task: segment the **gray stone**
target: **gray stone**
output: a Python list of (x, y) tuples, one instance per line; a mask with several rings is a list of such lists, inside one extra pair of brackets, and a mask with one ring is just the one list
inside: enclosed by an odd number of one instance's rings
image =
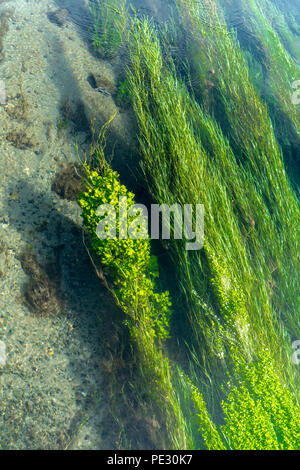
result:
[(48, 12), (47, 15), (48, 18), (51, 22), (56, 24), (61, 27), (64, 25), (68, 17), (68, 10), (64, 9), (58, 9), (60, 10), (52, 11)]
[(4, 366), (6, 363), (6, 344), (2, 341), (0, 339), (0, 366)]

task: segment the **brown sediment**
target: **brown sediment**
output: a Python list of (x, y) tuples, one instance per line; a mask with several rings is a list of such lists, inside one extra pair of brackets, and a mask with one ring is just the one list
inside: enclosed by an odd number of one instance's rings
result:
[(15, 130), (17, 131), (12, 131), (7, 134), (5, 139), (15, 147), (19, 149), (23, 150), (34, 147), (34, 143), (31, 137), (27, 135), (26, 131), (22, 130), (19, 131)]
[(15, 119), (20, 121), (25, 120), (27, 120), (28, 116), (28, 107), (29, 105), (27, 100), (22, 90), (22, 88), (20, 92), (6, 104), (5, 109), (6, 113), (8, 114), (11, 119)]
[(80, 100), (76, 101), (76, 103), (71, 103), (69, 97), (65, 97), (60, 105), (60, 114), (62, 119), (58, 121), (58, 129), (61, 129), (71, 124), (74, 132), (85, 132), (90, 134), (90, 123), (86, 115), (84, 103)]
[(60, 196), (65, 199), (74, 201), (78, 199), (81, 191), (83, 190), (82, 181), (82, 170), (81, 166), (77, 163), (69, 163), (58, 171), (55, 176), (52, 183), (52, 191), (53, 191)]
[(3, 241), (0, 241), (0, 279), (2, 279), (6, 276), (7, 266), (7, 248)]
[(35, 255), (33, 254), (31, 249), (28, 247), (20, 254), (20, 260), (24, 271), (29, 277), (22, 300), (31, 312), (41, 315), (57, 315), (61, 312), (63, 305), (63, 296), (59, 287), (60, 277), (59, 270), (56, 263), (51, 263), (43, 264), (39, 263)]

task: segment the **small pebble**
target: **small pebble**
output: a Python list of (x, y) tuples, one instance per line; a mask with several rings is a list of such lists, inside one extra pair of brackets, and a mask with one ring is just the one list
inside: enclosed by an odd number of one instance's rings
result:
[(6, 344), (2, 341), (0, 339), (0, 366), (4, 366), (6, 363)]

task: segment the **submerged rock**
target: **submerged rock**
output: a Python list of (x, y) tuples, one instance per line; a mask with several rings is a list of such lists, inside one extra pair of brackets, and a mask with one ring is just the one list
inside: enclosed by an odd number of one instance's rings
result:
[(53, 191), (63, 198), (69, 200), (74, 201), (78, 200), (80, 193), (85, 188), (83, 188), (81, 176), (82, 170), (81, 166), (77, 163), (70, 162), (66, 166), (56, 173), (52, 183), (52, 191)]
[(0, 339), (0, 366), (4, 366), (6, 363), (6, 344), (2, 341)]
[(92, 87), (96, 90), (105, 90), (105, 92), (111, 95), (117, 94), (116, 93), (117, 89), (116, 84), (116, 78), (113, 73), (113, 72), (108, 69), (104, 69), (99, 73), (91, 73), (88, 77), (88, 81)]
[(51, 11), (47, 13), (47, 16), (50, 22), (54, 23), (61, 27), (64, 25), (67, 19), (68, 15), (68, 10), (64, 9), (58, 9), (60, 10)]

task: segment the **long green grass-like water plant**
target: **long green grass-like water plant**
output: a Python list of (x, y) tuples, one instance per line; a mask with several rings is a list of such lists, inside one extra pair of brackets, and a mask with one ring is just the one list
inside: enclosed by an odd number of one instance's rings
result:
[(126, 0), (89, 0), (89, 5), (93, 23), (92, 34), (92, 42), (94, 47), (102, 58), (105, 59), (110, 58), (116, 55), (123, 41), (127, 26), (127, 21)]
[[(245, 51), (252, 81), (268, 105), (269, 114), (274, 124), (277, 137), (283, 148), (287, 166), (291, 170), (290, 174), (294, 175), (295, 167), (300, 164), (300, 109), (292, 100), (293, 90), (292, 85), (300, 76), (300, 65), (297, 61), (297, 56), (293, 59), (285, 49), (283, 40), (274, 28), (274, 24), (280, 20), (284, 21), (274, 2), (267, 0), (255, 1), (234, 0), (229, 4), (225, 1), (219, 0), (220, 4), (224, 9), (228, 24), (235, 29), (242, 48)], [(297, 45), (297, 41), (290, 31), (289, 43)], [(283, 29), (286, 36), (290, 30), (286, 24)]]
[[(228, 232), (223, 229), (221, 220), (211, 232), (223, 244), (225, 251), (230, 250), (229, 246), (233, 245), (232, 234), (236, 225), (231, 207), (219, 173), (213, 171), (206, 153), (200, 142), (196, 140), (193, 130), (186, 115), (194, 111), (201, 112), (197, 107), (193, 110), (185, 89), (168, 70), (163, 66), (159, 43), (150, 24), (145, 21), (142, 25), (138, 21), (134, 28), (132, 36), (132, 50), (131, 57), (132, 65), (131, 82), (136, 114), (139, 123), (144, 167), (152, 194), (156, 201), (167, 204), (171, 206), (176, 203), (206, 203), (210, 207), (215, 204), (212, 199), (212, 195), (205, 190), (211, 185), (220, 199), (218, 203), (223, 203), (224, 210), (228, 209)], [(203, 319), (198, 313), (201, 297), (200, 292), (206, 293), (207, 287), (204, 275), (199, 284), (200, 293), (193, 285), (189, 268), (189, 262), (185, 257), (185, 244), (177, 241), (174, 245), (174, 261), (177, 260), (180, 275), (186, 284), (186, 290), (191, 297), (196, 296), (197, 302), (197, 310), (193, 322), (202, 322), (202, 328), (196, 327), (195, 334), (205, 333), (200, 342), (214, 344), (218, 349), (218, 319), (207, 310), (206, 314), (207, 328)], [(198, 269), (199, 280), (202, 269), (201, 252), (195, 256), (195, 275)], [(211, 221), (206, 220), (206, 232), (209, 224), (213, 228), (214, 222), (211, 210)], [(241, 250), (238, 256), (242, 258), (245, 250)], [(228, 242), (227, 248), (225, 244), (225, 238)], [(189, 177), (193, 173), (193, 180)], [(215, 321), (215, 328), (211, 328)], [(213, 243), (212, 238), (209, 243)]]
[[(276, 344), (275, 326), (277, 322), (272, 303), (272, 271), (277, 270), (272, 265), (277, 256), (273, 246), (270, 254), (264, 238), (272, 233), (271, 239), (278, 239), (277, 229), (263, 197), (250, 173), (239, 167), (228, 143), (217, 126), (188, 95), (186, 90), (163, 64), (158, 41), (150, 25), (145, 22), (142, 32), (140, 24), (133, 36), (132, 69), (131, 79), (136, 113), (140, 127), (141, 145), (148, 182), (153, 197), (161, 203), (203, 203), (206, 209), (205, 232), (207, 241), (204, 252), (189, 254), (185, 251), (184, 244), (174, 242), (172, 252), (189, 305), (188, 314), (193, 316), (192, 324), (202, 323), (202, 327), (196, 327), (196, 332), (203, 331), (203, 337), (198, 343), (214, 342), (224, 336), (224, 332), (218, 332), (218, 310), (226, 315), (221, 301), (216, 309), (214, 305), (216, 298), (213, 292), (223, 290), (223, 306), (228, 302), (227, 296), (234, 292), (237, 284), (245, 297), (246, 307), (240, 310), (241, 319), (237, 322), (244, 337), (245, 350), (250, 349), (247, 329), (252, 328), (251, 337), (255, 337), (255, 331), (259, 332), (258, 343), (262, 340), (261, 335), (265, 335), (265, 344)], [(253, 327), (246, 318), (252, 316)], [(207, 320), (207, 332), (202, 330)], [(261, 227), (256, 228), (252, 217)], [(211, 279), (218, 279), (219, 287), (216, 280), (213, 284)], [(211, 298), (206, 304), (204, 298)]]
[[(290, 357), (284, 356), (284, 351), (289, 345), (289, 338), (285, 344), (283, 325), (278, 319), (271, 287), (266, 280), (269, 273), (271, 282), (272, 269), (268, 264), (268, 250), (272, 249), (272, 255), (276, 257), (275, 247), (269, 247), (264, 238), (264, 230), (274, 238), (279, 248), (281, 242), (268, 205), (268, 193), (264, 194), (265, 187), (258, 189), (252, 165), (239, 165), (228, 143), (217, 124), (189, 96), (185, 87), (175, 77), (174, 67), (164, 64), (157, 35), (149, 22), (135, 22), (131, 39), (131, 68), (130, 77), (135, 110), (140, 130), (140, 141), (144, 170), (149, 189), (156, 202), (170, 204), (203, 203), (207, 210), (205, 226), (206, 240), (203, 253), (186, 253), (184, 244), (174, 241), (169, 250), (178, 274), (179, 281), (187, 301), (187, 314), (194, 333), (194, 342), (201, 357), (202, 372), (208, 371), (216, 386), (219, 370), (235, 370), (237, 366), (230, 349), (235, 348), (242, 363), (249, 363), (261, 356), (263, 345), (267, 346), (274, 360), (277, 380), (282, 385), (287, 378), (293, 383), (293, 370), (289, 363)], [(250, 218), (249, 205), (262, 225), (261, 232)], [(298, 210), (296, 203), (283, 170), (281, 170), (289, 196)], [(250, 423), (244, 423), (250, 433)], [(272, 140), (276, 146), (275, 138), (271, 133)], [(278, 341), (282, 342), (282, 348), (278, 347)], [(251, 201), (247, 204), (247, 196)], [(248, 217), (248, 231), (246, 223)]]
[(285, 173), (280, 151), (267, 111), (250, 81), (246, 62), (237, 42), (220, 19), (216, 3), (210, 0), (200, 2), (177, 0), (183, 28), (189, 28), (188, 46), (193, 94), (176, 75), (176, 69), (169, 55), (163, 55), (158, 33), (150, 20), (134, 20), (129, 39), (130, 65), (128, 80), (138, 125), (140, 147), (145, 181), (153, 200), (160, 204), (205, 204), (205, 241), (203, 250), (187, 253), (184, 240), (173, 240), (168, 249), (184, 301), (179, 311), (187, 318), (181, 339), (189, 344), (191, 364), (175, 374), (161, 344), (170, 331), (168, 322), (170, 305), (168, 293), (158, 293), (151, 270), (150, 243), (148, 238), (137, 240), (99, 239), (95, 230), (101, 218), (96, 208), (103, 203), (111, 204), (119, 214), (119, 196), (128, 196), (130, 207), (135, 199), (120, 182), (117, 174), (105, 163), (102, 142), (94, 149), (98, 162), (97, 171), (86, 165), (86, 190), (80, 199), (84, 221), (91, 238), (91, 245), (101, 263), (103, 280), (125, 315), (139, 369), (138, 382), (133, 385), (138, 401), (164, 425), (160, 431), (162, 446), (172, 448), (241, 449), (299, 449), (299, 412), (296, 371), (291, 362), (291, 339), (299, 333), (299, 232), (299, 206)]
[[(219, 15), (215, 2), (210, 0), (182, 2), (178, 0), (181, 5), (180, 10), (185, 26), (193, 25), (190, 53), (192, 72), (195, 78), (195, 93), (204, 108), (218, 119), (224, 133), (228, 136), (236, 157), (245, 170), (247, 175), (264, 201), (264, 215), (258, 214), (255, 198), (247, 197), (250, 213), (256, 228), (260, 233), (261, 252), (255, 248), (253, 260), (259, 259), (258, 270), (267, 265), (274, 270), (276, 286), (272, 300), (274, 310), (280, 315), (292, 334), (297, 336), (299, 332), (299, 319), (295, 313), (300, 310), (299, 283), (299, 204), (286, 175), (281, 154), (266, 107), (261, 101), (250, 80), (247, 65), (235, 38), (231, 36)], [(213, 71), (212, 86), (207, 96), (207, 76)], [(272, 225), (277, 235), (268, 238), (267, 233)], [(202, 19), (203, 11), (201, 4), (210, 19), (209, 24)], [(246, 197), (238, 202), (244, 205)], [(266, 274), (265, 279), (271, 278)]]
[[(298, 64), (300, 61), (300, 48), (299, 44), (300, 30), (300, 13), (299, 4), (298, 0), (274, 0), (274, 3), (280, 12), (284, 15), (285, 21), (288, 27), (289, 31), (291, 31), (294, 36), (294, 42), (293, 46), (297, 48), (297, 52), (296, 57), (298, 57)], [(275, 25), (276, 28), (276, 22)], [(292, 55), (292, 51), (291, 52)]]

